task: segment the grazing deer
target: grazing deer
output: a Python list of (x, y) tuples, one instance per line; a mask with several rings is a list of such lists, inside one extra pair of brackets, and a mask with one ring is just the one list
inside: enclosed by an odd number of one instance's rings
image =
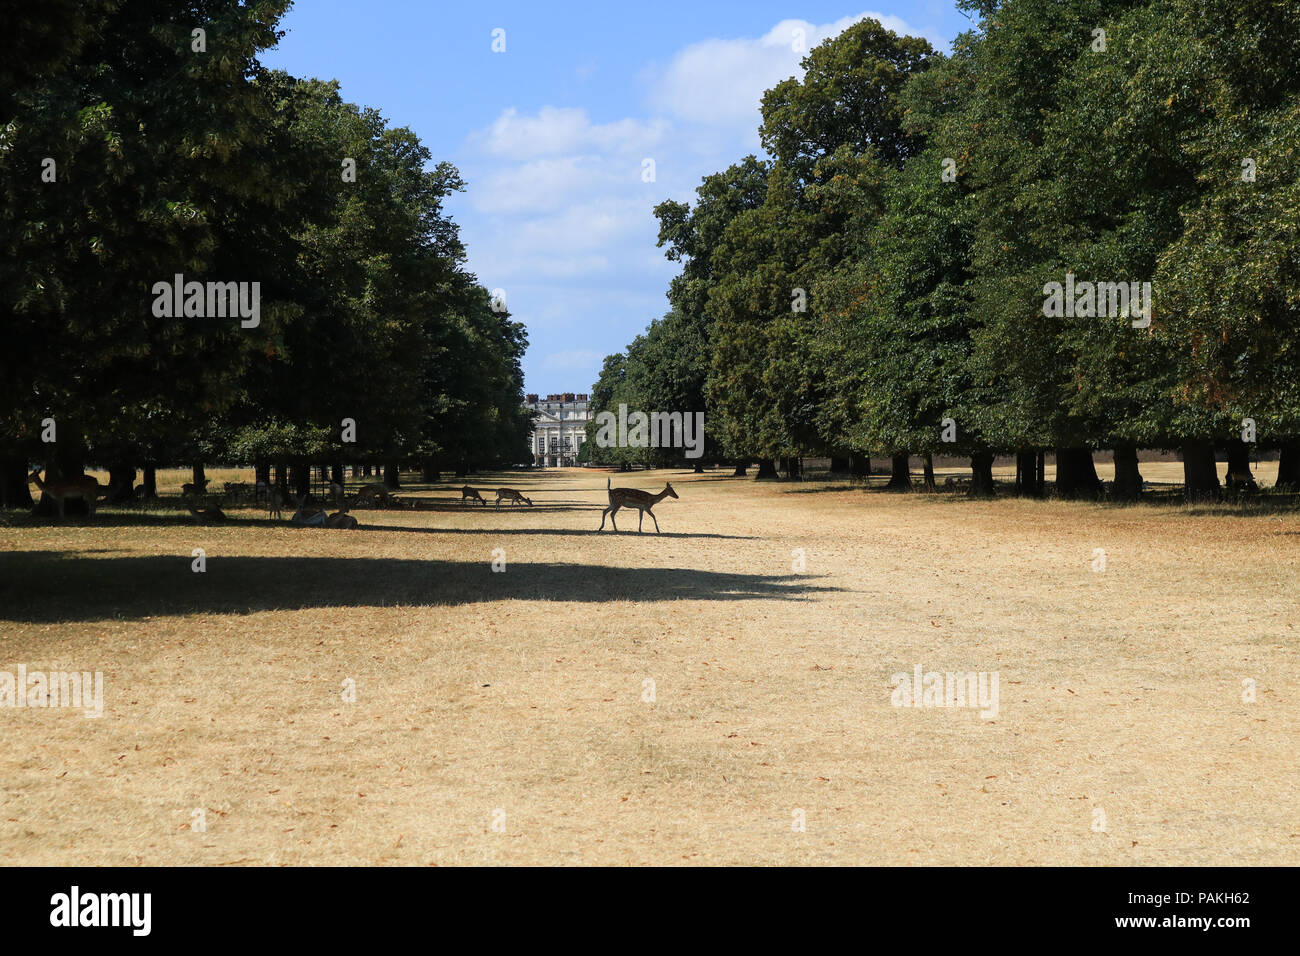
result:
[(108, 489), (103, 488), (96, 479), (90, 476), (85, 476), (48, 482), (41, 480), (39, 468), (29, 476), (29, 481), (33, 481), (41, 492), (50, 496), (57, 503), (60, 520), (65, 517), (65, 501), (70, 498), (85, 500), (89, 513), (93, 515), (98, 498), (108, 494)]
[(598, 531), (603, 530), (606, 515), (608, 515), (615, 531), (617, 531), (615, 516), (618, 510), (625, 507), (638, 509), (640, 513), (637, 532), (641, 532), (644, 515), (649, 512), (656, 527), (656, 533), (661, 533), (651, 508), (666, 497), (679, 498), (670, 483), (666, 483), (665, 489), (656, 495), (647, 492), (628, 488), (613, 489), (611, 480), (607, 478), (607, 489), (609, 505), (602, 514), (602, 523)]
[(290, 494), (290, 500), (295, 506), (296, 510), (290, 520), (294, 525), (323, 527), (326, 523), (326, 511), (306, 507), (307, 496), (297, 497)]
[(469, 486), (465, 486), (461, 489), (462, 493), (462, 504), (467, 500), (477, 500), (481, 505), (486, 506), (486, 502), (479, 492), (475, 489)]
[(526, 503), (531, 507), (533, 502), (516, 490), (505, 488), (496, 489), (496, 504), (498, 507), (503, 499), (509, 500), (513, 503)]
[(363, 486), (359, 489), (355, 500), (359, 502), (363, 499), (367, 501), (376, 500), (381, 501), (386, 506), (392, 504), (394, 499), (390, 492), (382, 482), (375, 482)]
[(276, 519), (282, 518), (282, 511), (283, 497), (279, 484), (270, 486), (268, 493), (268, 517)]

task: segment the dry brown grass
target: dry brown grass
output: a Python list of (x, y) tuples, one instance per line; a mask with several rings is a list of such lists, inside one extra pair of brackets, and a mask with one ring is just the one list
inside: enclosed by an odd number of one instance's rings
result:
[[(237, 509), (229, 526), (198, 527), (187, 517), (104, 508), (92, 521), (0, 528), (0, 668), (103, 670), (106, 714), (97, 721), (68, 710), (0, 709), (0, 849), (9, 864), (468, 864), (485, 863), (1300, 864), (1296, 596), (1300, 591), (1300, 514), (1259, 510), (1227, 515), (1198, 510), (869, 493), (828, 483), (776, 484), (674, 473), (616, 476), (616, 483), (656, 490), (670, 477), (682, 497), (656, 506), (663, 535), (594, 533), (604, 502), (604, 473), (554, 472), (470, 481), (479, 488), (509, 483), (534, 499), (536, 507), (358, 512), (360, 532), (292, 528)], [(920, 661), (927, 669), (1000, 672), (1000, 716), (984, 721), (974, 711), (891, 707), (891, 675)], [(207, 549), (207, 573), (191, 573), (192, 548)], [(1242, 679), (1257, 681), (1257, 702), (1242, 702)], [(206, 833), (190, 830), (193, 809), (206, 809)], [(357, 703), (341, 702), (344, 679), (356, 680)], [(1107, 550), (1107, 571), (1091, 571), (1094, 548)], [(493, 549), (504, 549), (507, 571), (492, 573)], [(806, 811), (807, 832), (792, 832), (794, 809)], [(806, 573), (792, 571), (793, 549), (806, 552)], [(1107, 832), (1092, 830), (1095, 808), (1106, 812)], [(645, 679), (655, 681), (656, 702), (642, 701)], [(504, 833), (491, 829), (495, 809), (505, 810)]]

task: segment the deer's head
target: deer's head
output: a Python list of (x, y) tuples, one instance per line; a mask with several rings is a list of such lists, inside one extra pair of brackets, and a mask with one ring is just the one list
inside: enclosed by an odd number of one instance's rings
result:
[(675, 498), (679, 498), (678, 494), (675, 491), (672, 487), (670, 483), (666, 483), (666, 487), (665, 490), (668, 496)]

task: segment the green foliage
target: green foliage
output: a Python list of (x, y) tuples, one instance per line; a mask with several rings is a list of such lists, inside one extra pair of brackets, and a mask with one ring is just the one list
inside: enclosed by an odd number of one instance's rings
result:
[[(1300, 95), (1293, 80), (1300, 43), (1300, 7), (1255, 0), (1222, 9), (1203, 0), (965, 0), (981, 21), (943, 57), (868, 20), (821, 45), (804, 60), (805, 75), (782, 82), (764, 96), (761, 135), (772, 161), (751, 158), (703, 181), (696, 204), (662, 203), (660, 243), (684, 267), (668, 293), (681, 323), (701, 328), (708, 353), (705, 392), (712, 430), (732, 457), (769, 457), (850, 450), (989, 453), (1051, 447), (1166, 446), (1233, 438), (1245, 417), (1256, 419), (1261, 439), (1281, 444), (1300, 438), (1300, 360), (1296, 332), (1300, 306)], [(1151, 282), (1153, 299), (1149, 328), (1134, 314), (1045, 316), (1045, 285), (1069, 274), (1079, 282)], [(643, 389), (642, 355), (671, 368), (674, 358), (639, 341), (628, 354), (620, 389)], [(939, 441), (945, 418), (957, 424), (957, 444)], [(790, 307), (797, 289), (807, 292), (807, 310)], [(1245, 159), (1251, 159), (1255, 180), (1242, 179)]]
[[(262, 69), (257, 56), (280, 38), (275, 28), (289, 0), (204, 0), (187, 13), (166, 0), (56, 2), (11, 17), (5, 43), (18, 43), (0, 67), (0, 306), (10, 343), (0, 354), (0, 453), (35, 456), (41, 419), (58, 421), (60, 455), (72, 449), (98, 462), (241, 461), (451, 457), (470, 464), (511, 463), (525, 458), (527, 420), (521, 408), (523, 327), (488, 308), (487, 294), (464, 269), (464, 249), (441, 204), (464, 185), (452, 165), (436, 163), (411, 130), (391, 127), (377, 111), (342, 102), (336, 82), (304, 81)], [(260, 324), (250, 329), (233, 320), (154, 316), (152, 285), (178, 274), (195, 281), (260, 282)], [(343, 419), (356, 422), (356, 444), (341, 441)], [(207, 51), (192, 50), (191, 30), (205, 29)], [(340, 175), (344, 157), (356, 161), (355, 182)], [(41, 179), (45, 156), (56, 162), (54, 182)]]

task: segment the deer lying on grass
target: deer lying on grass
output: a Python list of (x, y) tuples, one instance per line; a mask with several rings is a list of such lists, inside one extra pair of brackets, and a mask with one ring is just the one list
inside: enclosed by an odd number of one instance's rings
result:
[(65, 518), (65, 502), (68, 498), (85, 500), (90, 515), (94, 513), (98, 498), (105, 496), (110, 492), (105, 488), (92, 476), (83, 476), (50, 482), (41, 480), (39, 468), (29, 476), (29, 481), (33, 481), (41, 492), (48, 495), (56, 502), (60, 519)]
[(665, 489), (656, 495), (647, 492), (628, 488), (613, 489), (611, 479), (607, 479), (607, 489), (609, 505), (602, 514), (602, 522), (598, 531), (603, 530), (606, 514), (610, 519), (614, 531), (618, 531), (614, 517), (619, 509), (626, 507), (638, 509), (640, 513), (637, 532), (641, 532), (644, 515), (649, 512), (655, 524), (656, 533), (661, 533), (651, 508), (666, 497), (679, 498), (670, 483), (666, 483)]
[(196, 520), (202, 523), (218, 523), (226, 521), (227, 517), (221, 509), (217, 506), (201, 509), (196, 509), (193, 503), (192, 497), (184, 497), (185, 507), (189, 510)]
[(355, 502), (355, 498), (351, 500), (340, 501), (338, 505), (339, 510), (326, 518), (325, 527), (351, 530), (358, 528), (358, 520), (348, 513)]
[(496, 504), (498, 507), (503, 499), (516, 503), (527, 503), (530, 507), (534, 504), (531, 500), (515, 490), (507, 488), (501, 488), (496, 490)]
[(468, 486), (465, 486), (461, 489), (462, 493), (462, 504), (467, 500), (477, 500), (481, 505), (486, 506), (486, 502), (477, 490)]

